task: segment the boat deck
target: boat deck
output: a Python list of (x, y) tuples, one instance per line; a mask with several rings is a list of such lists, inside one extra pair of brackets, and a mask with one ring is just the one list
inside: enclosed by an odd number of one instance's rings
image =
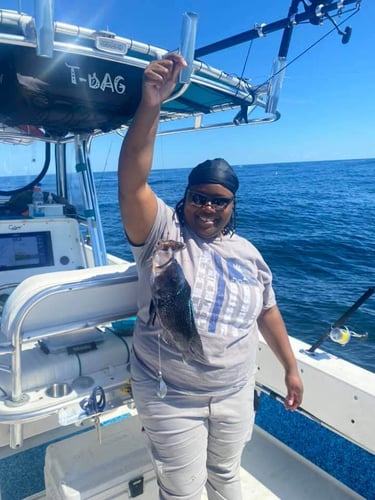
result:
[(255, 426), (253, 436), (251, 441), (244, 450), (242, 466), (243, 500), (257, 499), (262, 500), (274, 499), (297, 500), (317, 500), (331, 500), (360, 499), (364, 498), (354, 492), (312, 463), (257, 426)]
[[(361, 499), (365, 498), (354, 492), (313, 464), (286, 446), (278, 440), (257, 426), (255, 426), (252, 440), (247, 446), (244, 451), (242, 467), (243, 500), (266, 500), (270, 499), (303, 500), (334, 500)], [(40, 500), (49, 498), (44, 491), (26, 498), (29, 500)], [(147, 500), (155, 500), (153, 492), (150, 496), (146, 494), (139, 497)], [(206, 500), (208, 495), (204, 494), (201, 500)], [(117, 498), (129, 498), (121, 495)]]

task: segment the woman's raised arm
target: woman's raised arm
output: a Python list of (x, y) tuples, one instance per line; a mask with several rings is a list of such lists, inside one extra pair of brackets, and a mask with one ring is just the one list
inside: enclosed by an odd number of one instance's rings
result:
[(133, 120), (124, 139), (120, 153), (118, 169), (119, 195), (120, 210), (124, 228), (131, 243), (139, 245), (145, 242), (155, 220), (157, 208), (156, 198), (147, 181), (152, 165), (155, 139), (159, 122), (159, 113), (163, 101), (169, 97), (175, 87), (180, 70), (186, 65), (184, 59), (176, 53), (171, 53), (163, 59), (152, 61), (144, 72), (142, 87), (142, 98)]

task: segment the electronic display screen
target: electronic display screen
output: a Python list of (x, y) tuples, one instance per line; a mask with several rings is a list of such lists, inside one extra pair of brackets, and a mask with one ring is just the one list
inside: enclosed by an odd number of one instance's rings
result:
[(54, 262), (52, 249), (51, 234), (49, 231), (40, 231), (40, 232), (0, 234), (0, 271), (5, 271), (19, 269), (24, 269), (38, 267), (54, 266)]

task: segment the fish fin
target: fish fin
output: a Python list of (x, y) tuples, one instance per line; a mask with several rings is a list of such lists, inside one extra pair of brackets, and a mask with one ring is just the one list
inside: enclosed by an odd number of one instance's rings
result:
[(151, 299), (149, 309), (149, 318), (147, 324), (147, 326), (153, 326), (155, 325), (156, 315), (156, 308), (154, 303)]
[(189, 344), (189, 352), (194, 359), (198, 360), (198, 359), (203, 357), (204, 355), (203, 347), (201, 339), (198, 332), (192, 338)]
[(196, 334), (191, 340), (189, 344), (188, 350), (183, 352), (182, 354), (182, 358), (183, 362), (187, 364), (191, 361), (197, 361), (201, 360), (204, 356), (203, 347), (199, 334)]

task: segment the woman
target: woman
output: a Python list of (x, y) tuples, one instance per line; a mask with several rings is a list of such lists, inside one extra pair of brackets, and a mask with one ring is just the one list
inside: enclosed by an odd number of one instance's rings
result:
[[(271, 272), (260, 254), (251, 243), (235, 234), (235, 197), (239, 180), (230, 165), (223, 159), (207, 160), (191, 171), (184, 197), (173, 210), (156, 197), (147, 182), (151, 167), (161, 104), (173, 91), (180, 71), (186, 64), (181, 55), (171, 54), (164, 59), (151, 62), (144, 73), (141, 101), (123, 143), (119, 161), (119, 200), (124, 229), (131, 244), (139, 274), (139, 308), (133, 341), (132, 369), (132, 387), (137, 408), (149, 441), (162, 499), (199, 500), (205, 486), (210, 499), (241, 500), (240, 463), (243, 446), (250, 439), (254, 417), (253, 402), (258, 327), (284, 367), (287, 392), (285, 405), (287, 409), (295, 410), (301, 404), (303, 388), (284, 323), (275, 301)], [(203, 351), (187, 359), (173, 343), (164, 342), (161, 322), (153, 317), (150, 310), (151, 294), (152, 256), (158, 240), (172, 240), (184, 243), (184, 248), (175, 255), (190, 286), (196, 326)]]

